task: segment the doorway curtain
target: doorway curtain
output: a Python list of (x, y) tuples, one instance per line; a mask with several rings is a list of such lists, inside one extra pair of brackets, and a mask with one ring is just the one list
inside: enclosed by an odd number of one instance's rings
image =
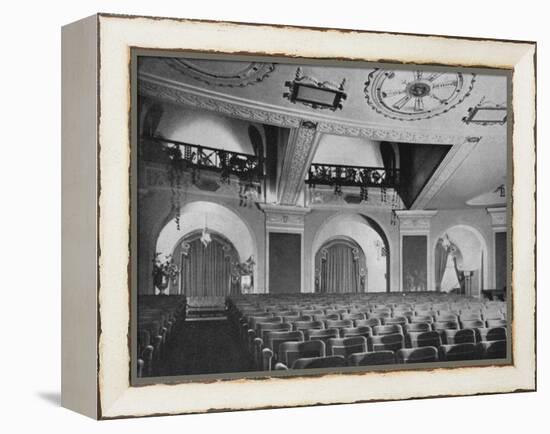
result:
[(324, 293), (350, 293), (363, 291), (360, 272), (361, 268), (361, 264), (365, 264), (363, 252), (355, 243), (344, 241), (335, 241), (322, 247), (317, 254), (317, 261), (316, 259), (318, 273), (317, 292)]
[(443, 239), (440, 238), (437, 242), (435, 250), (435, 284), (437, 292), (441, 292), (441, 284), (446, 270), (448, 257), (448, 253), (447, 249), (443, 245)]
[(187, 254), (182, 254), (181, 276), (183, 293), (189, 297), (198, 297), (227, 296), (231, 291), (231, 282), (232, 260), (235, 255), (233, 247), (229, 244), (225, 243), (216, 236), (212, 236), (212, 241), (205, 246), (198, 237), (187, 243)]

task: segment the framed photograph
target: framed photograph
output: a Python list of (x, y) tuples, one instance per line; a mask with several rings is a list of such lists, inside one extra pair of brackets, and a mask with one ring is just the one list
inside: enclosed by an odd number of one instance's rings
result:
[(62, 405), (97, 419), (528, 391), (536, 390), (535, 311), (535, 42), (480, 39), (231, 23), (99, 14), (63, 27), (63, 310)]

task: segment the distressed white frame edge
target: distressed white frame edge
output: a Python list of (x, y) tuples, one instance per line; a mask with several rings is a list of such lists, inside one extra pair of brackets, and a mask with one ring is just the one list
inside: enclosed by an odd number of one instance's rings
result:
[[(99, 378), (100, 418), (198, 412), (228, 409), (245, 409), (424, 397), (535, 390), (535, 343), (534, 339), (535, 277), (534, 260), (535, 232), (535, 137), (535, 96), (534, 44), (378, 33), (230, 24), (181, 20), (123, 17), (99, 15), (100, 89), (101, 108), (99, 134), (100, 151), (99, 238), (100, 249), (99, 266), (99, 306), (101, 330), (99, 338)], [(129, 357), (128, 344), (129, 298), (127, 268), (128, 263), (129, 191), (128, 179), (129, 157), (128, 117), (130, 104), (129, 75), (130, 49), (135, 47), (240, 52), (286, 53), (291, 56), (352, 58), (372, 61), (394, 59), (405, 62), (513, 68), (514, 148), (514, 177), (523, 181), (514, 185), (513, 227), (523, 229), (513, 234), (513, 288), (521, 288), (521, 296), (514, 297), (513, 347), (514, 365), (379, 373), (301, 377), (295, 379), (241, 380), (129, 387)]]

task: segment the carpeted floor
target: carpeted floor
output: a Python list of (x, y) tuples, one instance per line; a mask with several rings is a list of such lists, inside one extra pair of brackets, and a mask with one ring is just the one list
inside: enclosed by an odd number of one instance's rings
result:
[(156, 375), (161, 376), (221, 373), (253, 371), (253, 365), (247, 353), (240, 343), (236, 331), (232, 328), (227, 320), (206, 320), (204, 321), (182, 321), (176, 325), (174, 332), (167, 348), (165, 359), (160, 365)]

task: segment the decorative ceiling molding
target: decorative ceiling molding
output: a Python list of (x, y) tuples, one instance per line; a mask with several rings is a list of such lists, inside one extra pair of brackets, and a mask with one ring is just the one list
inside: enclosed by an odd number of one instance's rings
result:
[(228, 116), (245, 120), (287, 128), (298, 128), (301, 122), (307, 120), (317, 122), (319, 132), (329, 134), (356, 137), (362, 137), (372, 140), (381, 140), (411, 143), (436, 144), (452, 144), (461, 143), (467, 138), (463, 135), (450, 134), (444, 131), (401, 127), (393, 127), (340, 120), (319, 112), (307, 112), (291, 108), (281, 107), (231, 96), (210, 90), (168, 80), (148, 74), (141, 73), (139, 80), (139, 90), (141, 94), (173, 103), (215, 112)]
[(446, 113), (464, 101), (472, 92), (475, 81), (475, 74), (464, 74), (460, 72), (431, 72), (423, 71), (375, 69), (369, 75), (365, 85), (364, 91), (367, 102), (374, 110), (385, 117), (401, 121), (415, 121), (432, 118)]
[(288, 128), (295, 128), (299, 127), (302, 118), (273, 110), (263, 110), (245, 105), (226, 101), (220, 97), (211, 97), (182, 90), (176, 87), (144, 80), (140, 80), (140, 92), (151, 97), (158, 98), (174, 103), (201, 109), (213, 111), (224, 115), (241, 119), (251, 121)]
[(304, 180), (318, 146), (320, 135), (317, 131), (317, 125), (311, 122), (304, 121), (299, 128), (291, 130), (283, 159), (282, 167), (278, 182), (278, 203), (285, 205), (295, 205), (299, 195), (304, 186)]
[(416, 210), (425, 208), (431, 200), (441, 189), (466, 158), (475, 148), (481, 139), (481, 137), (468, 137), (463, 143), (453, 145), (452, 147), (426, 184), (410, 208)]
[(237, 62), (242, 64), (240, 68), (224, 73), (209, 70), (199, 65), (191, 59), (175, 58), (167, 58), (164, 62), (175, 70), (183, 74), (212, 86), (231, 87), (243, 87), (259, 83), (272, 73), (275, 68), (275, 63), (243, 62)]
[(453, 135), (427, 130), (411, 130), (391, 128), (369, 127), (356, 126), (344, 123), (328, 122), (318, 122), (318, 131), (329, 134), (353, 137), (361, 137), (377, 141), (390, 141), (410, 143), (431, 144), (450, 144), (461, 143), (466, 137), (462, 135)]

